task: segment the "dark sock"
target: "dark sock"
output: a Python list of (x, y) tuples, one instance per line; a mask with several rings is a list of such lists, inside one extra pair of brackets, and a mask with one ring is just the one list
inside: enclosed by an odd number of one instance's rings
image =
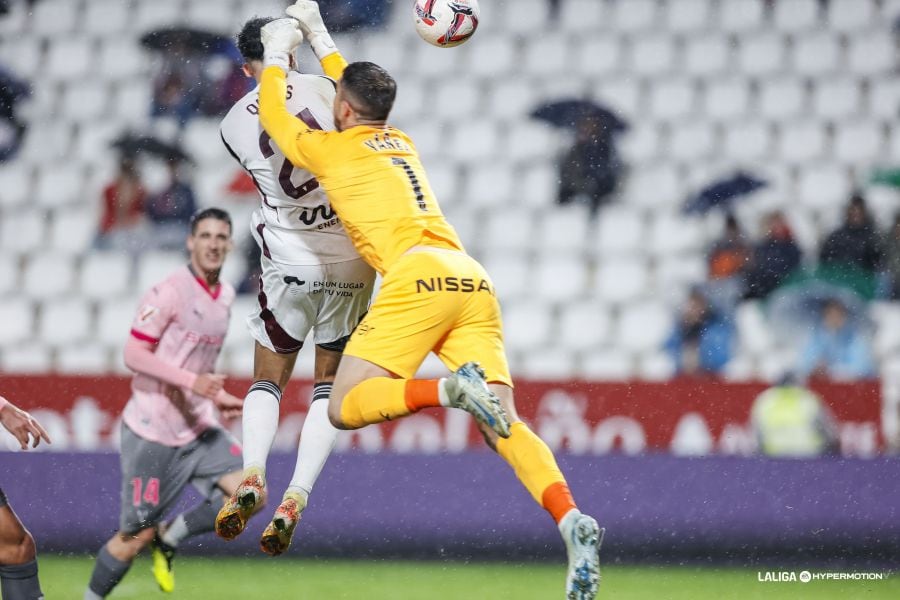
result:
[(183, 514), (184, 519), (188, 532), (188, 537), (190, 537), (214, 531), (215, 527), (215, 520), (218, 513), (223, 504), (223, 494), (217, 489), (211, 496), (209, 500), (203, 502)]
[(105, 545), (99, 552), (92, 575), (90, 580), (89, 587), (91, 591), (101, 597), (106, 597), (123, 578), (131, 566), (131, 562), (124, 562), (117, 559), (110, 554)]
[(0, 594), (4, 600), (40, 600), (44, 598), (38, 579), (38, 567), (36, 559), (23, 564), (13, 565), (0, 565)]

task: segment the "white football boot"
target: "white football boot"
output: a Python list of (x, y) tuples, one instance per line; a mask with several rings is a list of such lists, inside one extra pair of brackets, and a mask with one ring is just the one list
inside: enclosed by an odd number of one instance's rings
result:
[(443, 381), (443, 387), (451, 407), (462, 409), (469, 413), (479, 422), (489, 427), (501, 437), (506, 438), (510, 437), (510, 423), (498, 397), (487, 387), (483, 370), (474, 362), (468, 362), (463, 365)]
[(567, 549), (568, 561), (568, 568), (566, 580), (566, 600), (592, 600), (596, 597), (600, 581), (599, 558), (599, 551), (605, 530), (600, 528), (594, 518), (583, 514), (575, 508), (565, 515), (559, 525)]

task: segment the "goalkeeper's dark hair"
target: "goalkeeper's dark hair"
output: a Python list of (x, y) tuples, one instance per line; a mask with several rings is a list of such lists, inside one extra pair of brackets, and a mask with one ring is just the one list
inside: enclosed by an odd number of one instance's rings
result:
[(200, 221), (210, 218), (219, 220), (225, 222), (229, 227), (229, 232), (233, 231), (233, 225), (229, 213), (222, 209), (214, 207), (209, 207), (198, 211), (193, 214), (190, 221), (190, 231), (193, 236), (196, 232), (197, 228)]
[(391, 110), (396, 96), (396, 82), (382, 67), (370, 62), (355, 62), (349, 64), (344, 70), (340, 81), (342, 89), (350, 98), (350, 102), (361, 118), (374, 121), (386, 121)]
[(238, 49), (246, 62), (256, 60), (261, 61), (264, 57), (264, 48), (261, 39), (261, 28), (275, 19), (272, 17), (254, 17), (246, 22), (237, 36), (236, 41)]

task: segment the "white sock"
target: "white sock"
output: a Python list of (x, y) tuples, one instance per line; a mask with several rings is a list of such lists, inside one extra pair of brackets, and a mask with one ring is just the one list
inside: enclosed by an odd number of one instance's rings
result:
[(294, 472), (288, 488), (288, 492), (297, 492), (307, 499), (324, 465), (334, 446), (338, 432), (332, 425), (328, 417), (328, 400), (332, 387), (332, 383), (319, 383), (314, 386), (313, 401), (308, 412), (302, 428), (298, 449), (298, 454)]
[(160, 536), (163, 542), (173, 547), (177, 547), (180, 543), (182, 541), (190, 535), (185, 520), (184, 515), (180, 514), (171, 522), (165, 532)]
[(440, 378), (438, 382), (438, 391), (439, 401), (442, 406), (446, 407), (450, 407), (450, 400), (444, 387), (447, 378)]
[(242, 420), (243, 462), (244, 468), (257, 467), (265, 471), (267, 458), (277, 432), (279, 417), (279, 407), (281, 396), (281, 390), (273, 383), (269, 381), (257, 381), (250, 388), (244, 402)]

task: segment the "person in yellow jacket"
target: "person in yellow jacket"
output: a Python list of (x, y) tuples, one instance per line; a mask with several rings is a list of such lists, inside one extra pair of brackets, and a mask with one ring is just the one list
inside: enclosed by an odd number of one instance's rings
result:
[(792, 375), (787, 375), (778, 384), (761, 393), (754, 401), (751, 411), (751, 421), (760, 453), (768, 457), (809, 458), (837, 452), (839, 444), (833, 417), (819, 396), (799, 383)]
[[(475, 417), (488, 443), (508, 462), (531, 495), (556, 521), (567, 547), (569, 563), (566, 585), (567, 598), (583, 600), (595, 598), (599, 582), (599, 550), (603, 533), (593, 518), (580, 512), (550, 449), (516, 415), (512, 383), (504, 348), (500, 309), (491, 278), (477, 261), (467, 255), (453, 227), (445, 220), (410, 137), (386, 123), (396, 95), (396, 83), (385, 70), (370, 62), (345, 63), (324, 26), (316, 2), (300, 0), (286, 10), (292, 19), (278, 19), (261, 29), (266, 67), (261, 75), (259, 113), (262, 126), (290, 162), (314, 174), (361, 257), (383, 277), (383, 284), (369, 311), (349, 340), (337, 373), (329, 404), (329, 417), (336, 428), (353, 429), (403, 417), (426, 407), (461, 407)], [(286, 109), (286, 75), (294, 49), (302, 42), (304, 32), (327, 75), (337, 80), (334, 107), (335, 131), (314, 130)], [(428, 353), (433, 351), (453, 373), (444, 379), (424, 380), (412, 378)], [(284, 538), (288, 544), (295, 523), (283, 518)]]

